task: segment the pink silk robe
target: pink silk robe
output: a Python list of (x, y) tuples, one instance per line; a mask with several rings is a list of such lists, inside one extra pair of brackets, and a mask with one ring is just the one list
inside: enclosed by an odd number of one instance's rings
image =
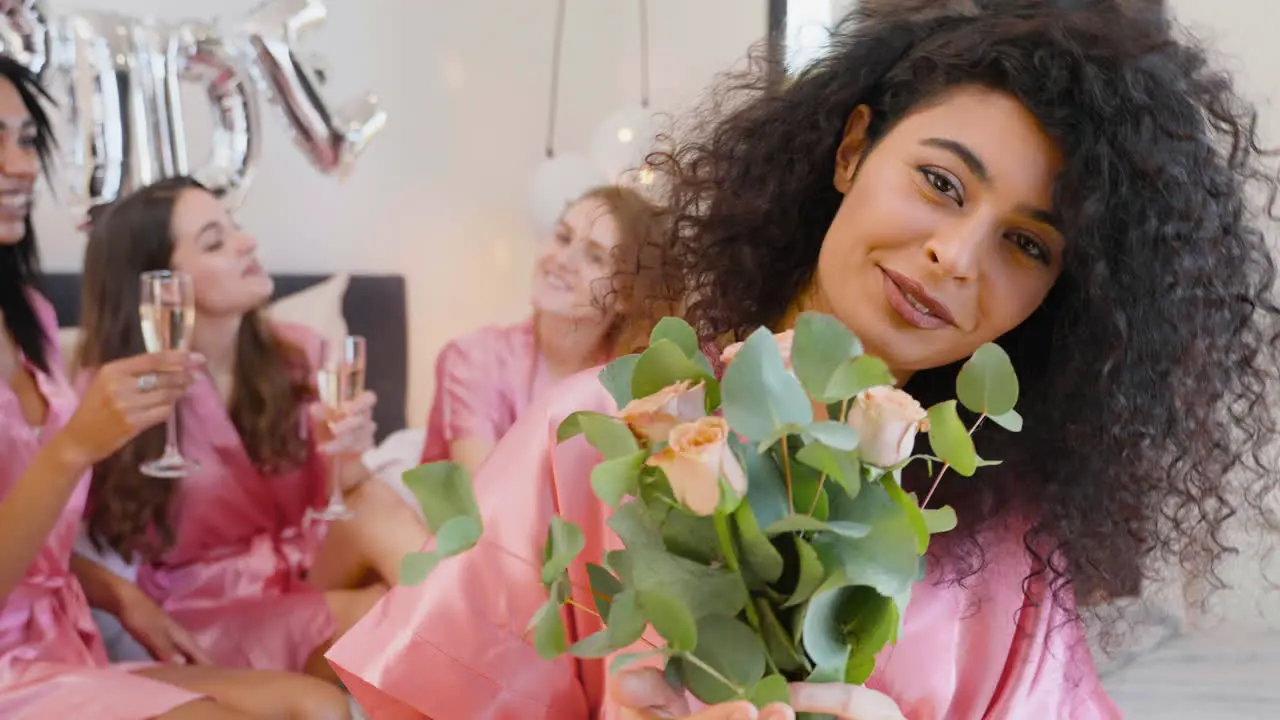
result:
[(461, 438), (472, 438), (495, 443), (508, 431), (541, 390), (550, 382), (536, 345), (533, 319), (515, 325), (486, 327), (449, 342), (439, 354), (436, 363), (436, 389), (426, 426), (427, 434), (421, 462), (450, 459), (450, 443)]
[[(180, 447), (183, 455), (200, 463), (199, 471), (179, 481), (170, 512), (176, 542), (162, 557), (138, 568), (137, 585), (192, 634), (218, 665), (226, 667), (302, 671), (309, 656), (336, 634), (336, 621), (322, 593), (304, 581), (328, 523), (306, 518), (306, 510), (327, 505), (326, 462), (313, 450), (301, 469), (277, 475), (264, 474), (253, 464), (211, 379), (202, 373), (179, 407)], [(315, 362), (320, 340), (311, 332), (298, 326), (277, 326), (278, 333), (307, 350), (310, 361)], [(306, 432), (306, 419), (299, 416), (299, 432)]]
[[(90, 483), (87, 473), (80, 481), (46, 541), (16, 587), (0, 601), (0, 718), (98, 718), (102, 720), (139, 720), (156, 716), (200, 697), (185, 690), (127, 672), (140, 666), (110, 666), (83, 590), (68, 567)], [(7, 495), (42, 445), (66, 423), (77, 406), (77, 397), (63, 372), (56, 342), (57, 325), (53, 309), (44, 298), (32, 295), (48, 342), (49, 375), (28, 364), (49, 407), (45, 428), (35, 429), (26, 424), (17, 398), (7, 383), (0, 382), (0, 496)]]
[[(600, 456), (581, 438), (557, 446), (555, 429), (566, 416), (581, 409), (612, 413), (617, 409), (592, 370), (558, 384), (522, 417), (476, 476), (476, 493), (484, 518), (484, 535), (475, 549), (441, 563), (422, 586), (395, 588), (326, 655), (366, 712), (379, 720), (584, 720), (616, 714), (605, 693), (607, 663), (563, 657), (553, 662), (541, 661), (530, 643), (522, 639), (527, 622), (547, 597), (539, 578), (549, 516), (558, 513), (583, 528), (587, 545), (570, 572), (576, 601), (592, 608), (585, 562), (599, 562), (607, 550), (622, 547), (606, 523), (610, 509), (593, 496), (588, 475)], [(1021, 586), (1030, 566), (1017, 532), (988, 542), (989, 568), (970, 589), (924, 582), (916, 586), (900, 642), (885, 650), (868, 685), (892, 696), (911, 720), (1045, 719), (1093, 720), (1121, 717), (1098, 682), (1090, 652), (1078, 627), (1049, 602), (1041, 583), (1031, 582), (1029, 604)], [(574, 641), (600, 628), (595, 616), (569, 608), (565, 622)]]

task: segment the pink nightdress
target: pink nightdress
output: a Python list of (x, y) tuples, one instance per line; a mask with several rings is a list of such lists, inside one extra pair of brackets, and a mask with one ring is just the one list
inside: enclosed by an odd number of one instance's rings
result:
[[(611, 511), (590, 490), (589, 473), (600, 457), (581, 437), (557, 446), (555, 429), (568, 414), (582, 409), (611, 413), (617, 408), (591, 370), (556, 385), (517, 422), (476, 476), (476, 495), (484, 516), (484, 535), (476, 548), (441, 563), (423, 585), (396, 587), (326, 654), (366, 712), (379, 720), (582, 720), (617, 717), (605, 691), (607, 661), (541, 660), (523, 635), (529, 619), (547, 598), (539, 577), (549, 516), (559, 514), (583, 528), (587, 545), (570, 571), (576, 601), (590, 608), (586, 562), (600, 562), (604, 552), (621, 546), (605, 523)], [(1031, 581), (1025, 598), (1022, 585), (1030, 566), (1017, 531), (1012, 527), (989, 538), (986, 574), (966, 588), (925, 581), (915, 586), (901, 641), (885, 650), (868, 685), (891, 696), (911, 720), (1045, 719), (1096, 720), (1121, 717), (1100, 685), (1088, 647), (1066, 613), (1049, 602), (1043, 582)], [(575, 609), (566, 610), (566, 625), (575, 641), (600, 628), (598, 618)]]
[[(327, 505), (326, 462), (313, 450), (301, 468), (278, 475), (265, 474), (252, 462), (210, 377), (201, 373), (178, 408), (180, 448), (184, 456), (201, 464), (198, 471), (180, 480), (169, 514), (176, 540), (163, 556), (138, 568), (137, 585), (192, 634), (218, 665), (226, 667), (302, 671), (309, 656), (336, 634), (336, 621), (322, 593), (304, 581), (328, 523), (307, 518), (307, 509)], [(277, 332), (307, 350), (314, 363), (320, 340), (311, 332), (298, 326), (277, 325)], [(306, 432), (306, 420), (299, 416), (299, 432)]]
[[(139, 720), (155, 717), (201, 697), (185, 690), (127, 672), (145, 666), (137, 664), (110, 666), (83, 589), (68, 567), (89, 487), (88, 473), (80, 481), (46, 541), (16, 587), (0, 601), (0, 717), (17, 719), (92, 718), (103, 720)], [(25, 422), (17, 397), (7, 383), (0, 382), (0, 496), (6, 496), (37, 453), (39, 447), (65, 424), (77, 406), (78, 398), (63, 373), (56, 342), (47, 343), (51, 373), (45, 374), (27, 362), (49, 407), (45, 426), (36, 430)], [(44, 298), (31, 294), (47, 338), (56, 338), (57, 324), (52, 307)]]
[(530, 320), (514, 325), (485, 327), (448, 343), (438, 356), (436, 363), (436, 389), (426, 427), (427, 434), (421, 462), (450, 459), (449, 444), (461, 438), (471, 438), (497, 443), (543, 388), (549, 384), (549, 378), (535, 341), (534, 320)]

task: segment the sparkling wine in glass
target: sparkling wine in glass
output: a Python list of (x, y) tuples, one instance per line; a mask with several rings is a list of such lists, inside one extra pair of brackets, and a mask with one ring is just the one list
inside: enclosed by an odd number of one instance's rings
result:
[[(189, 275), (163, 270), (143, 273), (140, 277), (140, 296), (139, 313), (143, 337), (148, 352), (154, 353), (163, 351), (188, 349), (195, 320), (195, 302), (193, 281)], [(142, 474), (162, 478), (181, 478), (198, 469), (198, 463), (183, 457), (178, 445), (176, 417), (172, 414), (166, 422), (166, 440), (163, 455), (159, 458), (143, 463), (140, 467)]]
[[(331, 415), (340, 417), (346, 410), (347, 406), (364, 392), (366, 364), (366, 341), (362, 336), (347, 336), (335, 347), (326, 347), (316, 374), (317, 390), (321, 403), (325, 405)], [(354, 513), (345, 505), (340, 479), (342, 464), (338, 458), (333, 458), (330, 468), (330, 496), (328, 506), (322, 510), (312, 512), (313, 516), (327, 520), (350, 519)]]

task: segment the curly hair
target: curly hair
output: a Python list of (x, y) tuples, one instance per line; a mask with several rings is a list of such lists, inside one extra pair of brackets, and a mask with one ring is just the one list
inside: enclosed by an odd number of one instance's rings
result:
[[(1129, 594), (1163, 562), (1180, 563), (1188, 573), (1218, 583), (1215, 567), (1231, 549), (1223, 530), (1242, 509), (1262, 512), (1273, 482), (1265, 452), (1276, 436), (1271, 404), (1277, 356), (1276, 268), (1249, 199), (1263, 197), (1270, 218), (1279, 182), (1265, 167), (1253, 108), (1236, 95), (1230, 75), (1212, 67), (1196, 42), (1178, 40), (1162, 16), (1109, 2), (988, 1), (984, 2), (866, 3), (834, 28), (829, 53), (779, 87), (769, 86), (770, 69), (758, 58), (747, 72), (727, 76), (688, 133), (678, 130), (648, 157), (667, 195), (672, 227), (664, 242), (664, 268), (688, 306), (687, 316), (705, 337), (736, 341), (760, 326), (776, 327), (814, 280), (820, 247), (843, 197), (832, 185), (839, 143), (852, 110), (863, 104), (872, 110), (871, 147), (903, 117), (953, 87), (981, 86), (1014, 96), (1034, 114), (1066, 159), (1054, 189), (1067, 247), (1063, 273), (1040, 308), (998, 342), (1010, 353), (1022, 381), (1026, 432), (1016, 436), (982, 427), (974, 436), (981, 454), (1006, 461), (974, 482), (943, 483), (937, 497), (958, 509), (965, 529), (942, 548), (951, 581), (962, 582), (985, 568), (980, 528), (1016, 509), (1032, 519), (1023, 541), (1035, 560), (1033, 577), (1047, 578), (1055, 601)], [(906, 388), (924, 402), (954, 397), (955, 366), (915, 373)]]

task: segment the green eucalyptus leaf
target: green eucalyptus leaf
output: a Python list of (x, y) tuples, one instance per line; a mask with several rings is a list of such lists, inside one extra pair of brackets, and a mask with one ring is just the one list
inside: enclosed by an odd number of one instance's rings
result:
[(1015, 410), (1010, 410), (1009, 412), (998, 415), (989, 416), (990, 420), (1008, 431), (1017, 433), (1022, 431), (1023, 427), (1023, 417)]
[(640, 451), (639, 444), (629, 427), (618, 419), (598, 413), (590, 412), (576, 413), (579, 424), (589, 443), (594, 447), (607, 459), (630, 457)]
[(930, 444), (935, 454), (950, 465), (956, 472), (966, 477), (972, 476), (977, 468), (977, 455), (971, 437), (957, 414), (955, 399), (932, 406), (928, 411)]
[(542, 582), (549, 585), (565, 571), (585, 546), (585, 538), (580, 528), (557, 515), (553, 515), (550, 521), (547, 538), (544, 549), (544, 564), (542, 570)]
[(958, 526), (958, 521), (955, 510), (949, 506), (945, 506), (935, 509), (926, 509), (922, 511), (929, 534), (938, 534), (954, 530)]
[(610, 630), (606, 627), (569, 646), (565, 652), (576, 657), (586, 659), (599, 659), (604, 658), (616, 651), (611, 642)]
[(454, 556), (471, 548), (478, 542), (482, 532), (480, 522), (473, 517), (459, 516), (447, 521), (436, 536), (436, 543), (435, 552), (442, 558)]
[(1013, 410), (1019, 395), (1019, 382), (1009, 356), (999, 345), (988, 343), (981, 346), (963, 365), (956, 379), (957, 399), (971, 412), (993, 416), (1003, 415)]
[(638, 496), (640, 475), (649, 454), (642, 449), (630, 455), (617, 457), (603, 461), (592, 469), (590, 480), (591, 486), (596, 496), (615, 510), (625, 496)]
[(799, 381), (785, 367), (774, 336), (766, 329), (762, 328), (751, 334), (725, 372), (723, 382), (723, 409), (725, 418), (734, 430), (749, 439), (757, 441), (770, 437), (780, 428), (787, 425), (806, 427), (813, 422), (812, 405)]
[(675, 383), (687, 380), (696, 383), (702, 382), (706, 384), (706, 404), (708, 408), (717, 406), (720, 401), (720, 387), (715, 378), (682, 350), (680, 346), (668, 339), (663, 339), (653, 344), (642, 353), (635, 366), (632, 381), (632, 395), (637, 398), (650, 396)]
[[(879, 358), (869, 355), (863, 355), (842, 365), (832, 377), (823, 396), (826, 402), (843, 401), (852, 398), (864, 390), (873, 387), (894, 385), (896, 381), (886, 364)], [(831, 417), (840, 417), (837, 413)]]
[(683, 351), (686, 357), (693, 359), (700, 350), (699, 343), (696, 332), (687, 322), (680, 318), (668, 316), (661, 319), (652, 330), (650, 338), (650, 346), (666, 339)]
[(649, 651), (620, 654), (611, 661), (608, 674), (613, 675), (630, 666), (651, 657), (665, 654), (665, 651), (661, 649), (647, 650)]
[(433, 462), (424, 464), (403, 473), (403, 482), (413, 492), (421, 507), (427, 524), (432, 534), (438, 534), (447, 522), (456, 517), (470, 517), (480, 523), (481, 517), (475, 498), (469, 473), (463, 466), (448, 462)]
[(868, 657), (860, 656), (854, 657), (852, 652), (846, 666), (846, 671), (844, 680), (845, 684), (861, 685), (865, 683), (873, 673), (875, 668), (875, 656)]
[(631, 584), (633, 563), (630, 553), (626, 550), (606, 551), (604, 558), (604, 567), (616, 575), (617, 577), (624, 586)]
[(749, 689), (748, 698), (757, 708), (763, 708), (771, 704), (777, 703), (790, 704), (789, 683), (783, 675), (773, 674), (767, 676)]
[(579, 411), (571, 414), (564, 419), (557, 428), (557, 444), (562, 443), (583, 433), (583, 430), (580, 423), (580, 416), (586, 411)]
[(890, 497), (902, 510), (915, 537), (918, 554), (922, 555), (927, 551), (930, 534), (926, 520), (914, 496), (908, 494), (890, 477), (881, 479), (881, 484)]
[(808, 601), (822, 584), (825, 579), (825, 568), (816, 550), (806, 541), (800, 538), (795, 539), (798, 560), (797, 565), (797, 583), (784, 607), (793, 607)]
[[(829, 518), (830, 497), (822, 473), (801, 463), (791, 460), (790, 465), (795, 512), (807, 514), (824, 521)], [(844, 495), (841, 491), (836, 495)]]
[[(737, 619), (720, 615), (707, 615), (697, 622), (698, 645), (692, 655), (713, 669), (743, 692), (757, 684), (764, 677), (766, 666), (766, 651), (761, 641), (754, 631)], [(713, 704), (730, 701), (745, 696), (736, 692), (692, 662), (686, 661), (679, 664), (684, 686), (704, 703)]]
[(749, 478), (747, 500), (759, 525), (766, 526), (790, 514), (784, 474), (772, 454), (760, 455), (731, 434), (730, 443)]
[(776, 582), (781, 576), (784, 570), (783, 557), (761, 530), (749, 503), (741, 503), (735, 511), (732, 517), (738, 541), (741, 547), (741, 559), (744, 574), (750, 586), (754, 580), (761, 584), (770, 584)]
[(798, 378), (809, 396), (823, 402), (845, 399), (841, 397), (828, 397), (827, 393), (833, 378), (840, 369), (862, 353), (862, 345), (849, 329), (836, 318), (826, 314), (807, 312), (801, 314), (796, 320), (792, 354), (792, 365)]
[(597, 610), (601, 617), (608, 617), (613, 598), (623, 591), (623, 586), (619, 579), (608, 570), (600, 565), (588, 562), (586, 566), (590, 587)]
[(668, 641), (669, 646), (675, 651), (692, 651), (698, 644), (697, 626), (691, 611), (678, 597), (655, 592), (640, 592), (638, 596), (640, 609), (644, 616), (658, 634)]
[(661, 515), (651, 509), (648, 503), (638, 499), (633, 499), (622, 504), (610, 517), (607, 523), (629, 551), (645, 548), (660, 550), (664, 550), (661, 527), (665, 514)]
[(806, 667), (806, 660), (795, 644), (790, 633), (783, 625), (772, 606), (764, 598), (757, 598), (755, 603), (761, 626), (761, 636), (774, 666), (780, 671), (790, 673), (800, 671)]
[(680, 601), (697, 617), (713, 614), (731, 616), (741, 611), (747, 601), (747, 590), (741, 575), (725, 569), (709, 567), (672, 554), (663, 549), (627, 548), (631, 559), (631, 586), (640, 592), (668, 595)]
[(541, 606), (530, 621), (529, 628), (533, 634), (533, 644), (538, 655), (545, 660), (553, 660), (566, 652), (569, 646), (568, 637), (562, 614), (562, 601), (557, 597), (559, 593), (553, 593), (551, 598)]
[[(850, 677), (857, 677), (865, 668), (865, 662), (870, 661), (873, 669), (875, 657), (891, 639), (898, 625), (898, 611), (894, 601), (865, 586), (847, 586), (820, 593), (811, 600), (804, 621), (802, 636), (804, 646), (809, 656), (820, 668), (846, 668), (842, 678), (848, 683)], [(864, 676), (858, 682), (866, 681)]]
[(776, 535), (788, 532), (829, 532), (842, 536), (855, 539), (866, 537), (872, 530), (872, 526), (862, 523), (838, 520), (828, 521), (821, 521), (808, 515), (796, 514), (783, 519), (775, 523), (765, 530), (766, 535)]
[(641, 638), (647, 624), (638, 593), (632, 590), (626, 590), (617, 594), (607, 615), (606, 626), (610, 633), (610, 643), (614, 650), (627, 648)]
[(661, 535), (664, 547), (676, 555), (704, 564), (722, 563), (724, 559), (720, 548), (714, 518), (710, 516), (697, 516), (687, 512), (677, 511), (668, 513), (662, 525)]
[(610, 394), (619, 408), (623, 408), (634, 399), (632, 389), (634, 372), (640, 357), (640, 354), (629, 354), (620, 357), (610, 363), (602, 369), (598, 376), (601, 383)]
[(857, 498), (852, 500), (838, 497), (833, 501), (832, 518), (869, 525), (873, 528), (866, 537), (855, 539), (839, 536), (817, 535), (811, 541), (823, 563), (827, 576), (824, 584), (828, 587), (835, 585), (865, 585), (888, 597), (899, 597), (908, 592), (918, 576), (920, 561), (915, 530), (906, 511), (891, 498), (881, 483), (866, 484)]
[(834, 450), (841, 451), (852, 451), (856, 449), (859, 440), (856, 432), (849, 426), (843, 423), (828, 420), (812, 423), (804, 432), (806, 439), (819, 442)]
[(441, 561), (441, 556), (434, 552), (414, 552), (406, 554), (402, 559), (399, 576), (399, 581), (401, 585), (411, 586), (420, 584), (424, 581)]
[(799, 435), (804, 432), (804, 428), (795, 424), (789, 423), (776, 427), (770, 435), (760, 440), (757, 444), (757, 453), (763, 454), (767, 452), (781, 441), (794, 435)]
[(800, 449), (795, 456), (796, 461), (824, 473), (852, 497), (859, 492), (861, 485), (860, 461), (856, 453), (834, 449), (821, 442), (813, 442)]

